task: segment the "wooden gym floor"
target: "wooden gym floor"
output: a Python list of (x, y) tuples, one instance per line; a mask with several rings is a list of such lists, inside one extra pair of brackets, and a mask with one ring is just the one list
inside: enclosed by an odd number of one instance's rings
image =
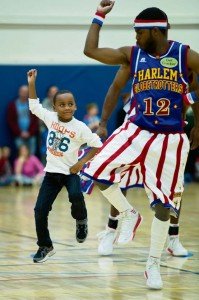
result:
[(144, 191), (140, 189), (131, 189), (128, 193), (128, 198), (141, 213), (144, 217), (144, 221), (139, 229), (133, 242), (123, 247), (115, 246), (114, 255), (107, 257), (100, 257), (97, 252), (97, 241), (96, 234), (104, 229), (106, 224), (109, 208), (108, 202), (100, 196), (98, 190), (94, 190), (93, 195), (86, 198), (89, 220), (89, 235), (87, 241), (82, 244), (78, 244), (75, 239), (75, 222), (70, 215), (70, 207), (64, 190), (59, 194), (49, 218), (49, 226), (54, 244), (56, 254), (43, 264), (33, 264), (32, 259), (33, 253), (37, 250), (33, 210), (38, 191), (38, 187), (30, 188), (0, 188), (0, 299), (20, 299), (77, 300), (83, 299), (108, 300), (126, 300), (130, 299), (143, 300), (181, 299), (188, 300), (198, 299), (199, 289), (199, 184), (188, 184), (185, 188), (181, 218), (180, 236), (183, 244), (194, 256), (183, 258), (177, 258), (169, 256), (164, 252), (162, 259), (161, 270), (164, 286), (162, 291), (153, 291), (146, 288), (143, 274), (148, 253), (150, 236), (150, 227), (153, 214), (149, 207)]

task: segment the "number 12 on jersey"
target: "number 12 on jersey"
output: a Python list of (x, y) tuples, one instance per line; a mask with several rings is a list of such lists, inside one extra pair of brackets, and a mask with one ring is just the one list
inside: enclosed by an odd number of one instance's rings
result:
[(159, 98), (161, 99), (157, 100), (156, 105), (159, 109), (154, 113), (152, 109), (152, 98), (150, 97), (143, 100), (145, 103), (145, 109), (143, 113), (145, 115), (146, 115), (150, 116), (156, 114), (154, 115), (161, 116), (168, 116), (170, 113), (170, 100), (165, 98)]

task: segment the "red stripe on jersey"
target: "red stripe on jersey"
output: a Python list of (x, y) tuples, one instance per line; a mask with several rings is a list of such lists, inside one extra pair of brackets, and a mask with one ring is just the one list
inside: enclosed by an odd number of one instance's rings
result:
[(127, 130), (129, 125), (131, 122), (129, 121), (125, 123), (124, 123), (121, 128), (117, 133), (111, 135), (103, 144), (103, 145), (97, 153), (97, 154), (101, 152), (110, 142), (111, 141), (112, 141), (114, 137), (120, 133), (121, 131), (125, 131)]
[(180, 141), (178, 145), (176, 156), (176, 165), (174, 173), (172, 185), (171, 186), (171, 190), (170, 199), (173, 200), (174, 193), (177, 182), (178, 176), (180, 165), (181, 155), (183, 143), (183, 138), (180, 134)]
[(137, 177), (136, 184), (138, 184), (140, 178), (140, 174), (137, 168), (136, 171), (136, 175)]
[(130, 167), (128, 171), (129, 173), (128, 174), (128, 178), (126, 183), (126, 187), (129, 186), (130, 181), (131, 177), (134, 167)]
[[(162, 184), (160, 179), (161, 177), (162, 172), (164, 163), (165, 162), (166, 152), (168, 145), (168, 137), (170, 136), (166, 135), (165, 140), (164, 138), (161, 154), (160, 159), (158, 165), (157, 171), (156, 172), (157, 184), (156, 184), (159, 189), (161, 189), (161, 184)], [(165, 203), (169, 203), (169, 202), (168, 198), (164, 195)]]
[(137, 137), (141, 130), (140, 128), (137, 128), (133, 135), (130, 137), (128, 139), (122, 146), (105, 161), (102, 164), (96, 171), (93, 175), (94, 178), (97, 178), (103, 171), (107, 166), (109, 164), (117, 157), (127, 148), (130, 146), (131, 146), (132, 141)]
[(147, 154), (150, 149), (150, 147), (152, 143), (155, 139), (157, 137), (158, 133), (155, 134), (149, 139), (145, 145), (143, 150), (141, 154), (141, 161), (140, 159), (141, 164), (141, 168), (143, 176), (143, 183), (150, 189), (147, 185), (146, 182), (145, 177), (146, 179), (145, 172), (146, 174), (146, 169), (144, 164)]
[(153, 197), (153, 199), (154, 201), (158, 199), (156, 194), (153, 192), (152, 191)]
[[(113, 169), (110, 173), (110, 177), (109, 181), (113, 182), (115, 178), (115, 172), (117, 169), (125, 166), (123, 163), (122, 165), (121, 165), (118, 167)], [(124, 173), (123, 177), (125, 175)]]

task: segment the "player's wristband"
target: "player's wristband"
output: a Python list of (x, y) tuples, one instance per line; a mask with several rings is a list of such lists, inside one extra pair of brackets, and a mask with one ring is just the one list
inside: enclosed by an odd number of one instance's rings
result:
[(196, 92), (192, 91), (194, 92), (187, 93), (184, 97), (185, 104), (188, 104), (189, 105), (194, 103), (199, 100), (197, 95)]
[(95, 14), (94, 19), (93, 17), (92, 23), (99, 24), (97, 25), (102, 26), (105, 18), (105, 14), (102, 13), (97, 11)]

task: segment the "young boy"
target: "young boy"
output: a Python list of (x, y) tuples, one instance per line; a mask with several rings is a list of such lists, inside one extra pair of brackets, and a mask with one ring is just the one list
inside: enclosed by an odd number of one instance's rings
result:
[[(27, 76), (29, 87), (29, 105), (31, 112), (41, 119), (45, 123), (49, 130), (47, 138), (47, 163), (45, 168), (46, 174), (40, 189), (35, 208), (35, 216), (36, 230), (39, 249), (32, 259), (36, 263), (42, 263), (55, 253), (48, 229), (48, 215), (57, 196), (64, 185), (68, 192), (69, 201), (71, 202), (71, 215), (76, 221), (76, 238), (79, 243), (84, 242), (87, 236), (87, 212), (83, 195), (81, 191), (80, 180), (78, 173), (82, 168), (84, 164), (94, 156), (98, 149), (102, 144), (98, 135), (94, 134), (84, 123), (74, 118), (73, 115), (77, 108), (73, 94), (69, 91), (58, 91), (53, 98), (53, 103), (54, 113), (43, 108), (37, 97), (35, 84), (37, 72), (34, 68), (28, 71)], [(92, 148), (87, 155), (78, 161), (78, 151), (81, 145), (86, 143)]]

